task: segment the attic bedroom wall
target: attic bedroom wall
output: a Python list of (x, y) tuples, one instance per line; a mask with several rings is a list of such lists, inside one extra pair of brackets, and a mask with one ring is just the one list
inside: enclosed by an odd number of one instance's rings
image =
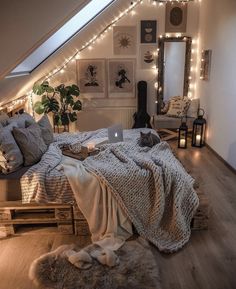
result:
[[(140, 69), (140, 57), (139, 52), (140, 44), (140, 20), (157, 20), (157, 36), (165, 34), (165, 5), (161, 6), (156, 6), (151, 5), (149, 0), (145, 0), (143, 4), (138, 6), (135, 10), (136, 14), (132, 16), (128, 15), (118, 22), (117, 26), (137, 26), (137, 51), (136, 55), (117, 56), (113, 54), (113, 43), (112, 30), (108, 32), (104, 39), (94, 45), (93, 50), (86, 50), (81, 53), (80, 58), (84, 59), (103, 58), (136, 58), (136, 83), (140, 80), (146, 80), (148, 83), (148, 111), (151, 116), (156, 112), (156, 106), (155, 102), (156, 92), (154, 88), (155, 78), (153, 70), (144, 70)], [(21, 80), (11, 79), (0, 82), (0, 87), (4, 88), (5, 97), (8, 93), (8, 88), (14, 87), (19, 90), (15, 93), (19, 96), (23, 94), (32, 88), (34, 82), (42, 77), (63, 63), (67, 57), (74, 53), (76, 48), (79, 48), (95, 34), (102, 30), (105, 24), (109, 24), (121, 11), (127, 8), (127, 0), (118, 0), (106, 11), (102, 15), (98, 17), (84, 30), (57, 53), (48, 60), (35, 71), (31, 76), (23, 77)], [(124, 99), (118, 98), (108, 98), (101, 99), (90, 99), (84, 102), (84, 111), (80, 113), (78, 123), (73, 129), (87, 130), (94, 129), (103, 126), (107, 126), (120, 120), (122, 116), (121, 111), (127, 109), (129, 110), (129, 124), (132, 124), (132, 115), (136, 108), (137, 98)], [(198, 35), (198, 27), (199, 3), (196, 1), (189, 3), (188, 8), (187, 30), (185, 35), (190, 36), (196, 39)], [(77, 78), (76, 63), (72, 63), (66, 68), (64, 73), (57, 76), (51, 82), (52, 86), (62, 83), (68, 84), (77, 83)], [(109, 114), (105, 117), (104, 111)]]
[(212, 49), (212, 55), (210, 77), (208, 81), (199, 80), (199, 94), (201, 97), (201, 104), (207, 112), (208, 132), (207, 141), (210, 146), (225, 160), (236, 170), (236, 135), (235, 131), (236, 117), (235, 109), (236, 105), (236, 56), (235, 52), (236, 42), (236, 0), (230, 0), (219, 1), (211, 0), (203, 0), (201, 5), (200, 22), (200, 36), (202, 49)]
[(20, 60), (31, 51), (40, 44), (54, 31), (64, 23), (71, 17), (83, 6), (85, 2), (89, 2), (89, 0), (80, 0), (82, 1), (74, 0), (40, 0), (42, 1), (34, 0), (0, 0), (0, 31), (1, 35), (0, 50), (1, 51), (0, 58), (0, 76), (13, 69)]

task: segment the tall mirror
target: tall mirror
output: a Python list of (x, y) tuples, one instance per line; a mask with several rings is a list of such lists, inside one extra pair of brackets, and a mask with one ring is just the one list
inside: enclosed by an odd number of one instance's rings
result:
[(191, 51), (191, 37), (164, 37), (159, 39), (159, 52), (157, 62), (158, 68), (159, 70), (157, 82), (158, 82), (157, 97), (157, 114), (161, 114), (161, 108), (163, 107), (163, 103), (169, 100), (173, 96), (178, 96), (176, 95), (184, 96), (188, 96), (189, 80), (190, 73)]

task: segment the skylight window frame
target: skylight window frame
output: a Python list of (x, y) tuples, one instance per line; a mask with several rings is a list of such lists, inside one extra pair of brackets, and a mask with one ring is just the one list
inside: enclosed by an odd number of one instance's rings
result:
[(97, 1), (97, 5), (102, 0), (92, 0), (92, 1), (82, 8), (81, 10), (62, 26), (53, 34), (37, 48), (19, 64), (12, 70), (10, 74), (5, 77), (6, 78), (16, 77), (21, 76), (28, 75), (32, 73), (35, 70), (43, 63), (49, 59), (50, 57), (61, 49), (70, 41), (75, 37), (97, 17), (103, 13), (107, 8), (113, 4), (116, 0), (107, 0), (107, 3), (103, 8), (99, 9), (100, 10), (86, 22), (72, 34), (63, 42), (50, 53), (41, 61), (31, 69), (27, 70), (24, 70), (14, 71), (25, 62), (27, 63), (32, 56), (37, 50), (44, 49), (43, 46), (46, 42), (51, 40), (56, 34), (57, 33), (65, 27), (70, 21), (74, 21), (75, 17), (79, 17), (77, 16), (84, 10), (82, 9), (87, 9), (92, 5), (94, 5), (93, 1)]

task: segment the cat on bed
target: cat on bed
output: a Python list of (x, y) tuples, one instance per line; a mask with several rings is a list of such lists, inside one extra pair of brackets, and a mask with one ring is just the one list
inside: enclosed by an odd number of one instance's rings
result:
[(139, 146), (143, 147), (145, 146), (152, 147), (157, 144), (160, 143), (160, 139), (157, 135), (153, 134), (150, 132), (146, 133), (140, 132), (140, 137), (138, 141)]

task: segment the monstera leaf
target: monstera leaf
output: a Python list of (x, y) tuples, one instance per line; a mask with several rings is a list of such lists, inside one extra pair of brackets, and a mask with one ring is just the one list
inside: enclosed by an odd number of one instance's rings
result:
[(48, 81), (44, 81), (44, 82), (40, 84), (36, 83), (34, 84), (33, 89), (33, 93), (38, 94), (36, 95), (41, 95), (46, 92), (49, 93), (50, 93), (54, 92), (54, 88), (50, 86), (49, 87), (49, 83)]

